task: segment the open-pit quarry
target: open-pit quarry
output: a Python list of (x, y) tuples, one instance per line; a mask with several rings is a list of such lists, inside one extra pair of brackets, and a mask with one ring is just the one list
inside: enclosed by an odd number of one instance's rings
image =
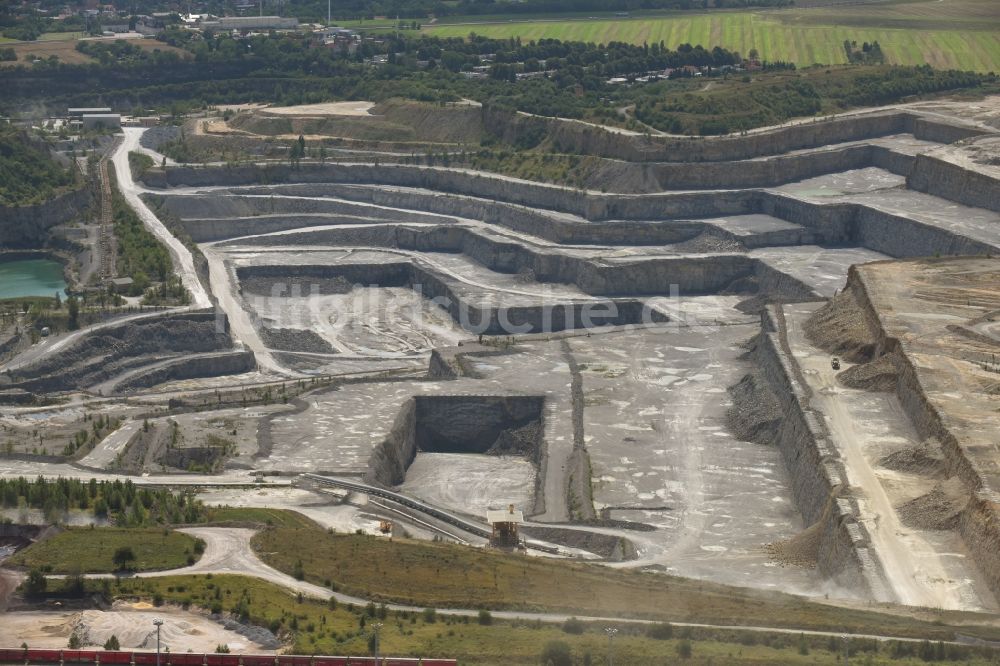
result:
[[(169, 249), (193, 305), (115, 320), (39, 344), (0, 365), (0, 473), (11, 476), (133, 477), (139, 483), (199, 486), (208, 503), (295, 508), (329, 528), (376, 533), (383, 517), (413, 537), (486, 545), (486, 511), (514, 505), (526, 515), (522, 533), (533, 556), (581, 558), (731, 584), (843, 599), (969, 610), (997, 610), (1000, 588), (997, 423), (1000, 377), (1000, 167), (1000, 99), (889, 107), (709, 140), (651, 135), (463, 105), (407, 111), (360, 104), (253, 110), (188, 124), (187, 137), (206, 150), (229, 146), (255, 159), (180, 165), (158, 154), (162, 131), (127, 128), (113, 160), (122, 193)], [(418, 163), (416, 154), (465, 152), (486, 133), (512, 144), (529, 134), (554, 154), (588, 156), (588, 171), (575, 186), (531, 181), (454, 165)], [(106, 415), (115, 425), (92, 449), (71, 457), (58, 453), (85, 413)], [(290, 164), (279, 152), (299, 134), (329, 153)], [(157, 165), (140, 175), (130, 172), (129, 151), (150, 153)]]

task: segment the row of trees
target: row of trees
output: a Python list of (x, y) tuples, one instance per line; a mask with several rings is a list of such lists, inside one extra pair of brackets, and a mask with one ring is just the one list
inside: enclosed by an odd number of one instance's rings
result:
[(14, 479), (0, 479), (0, 504), (5, 508), (25, 507), (43, 510), (48, 518), (54, 521), (71, 510), (90, 511), (96, 518), (105, 518), (116, 525), (136, 527), (163, 524), (197, 523), (205, 519), (205, 508), (190, 491), (174, 493), (165, 489), (138, 488), (130, 481), (88, 481), (60, 478), (52, 481), (39, 476), (34, 482), (21, 477)]
[[(168, 107), (177, 112), (218, 103), (261, 102), (294, 105), (341, 99), (368, 99), (378, 101), (394, 96), (435, 103), (470, 98), (492, 106), (543, 115), (576, 118), (602, 118), (606, 109), (636, 104), (636, 118), (653, 127), (672, 132), (717, 134), (746, 129), (831, 109), (890, 102), (914, 94), (974, 87), (995, 77), (966, 72), (939, 72), (929, 68), (899, 67), (864, 68), (828, 77), (809, 74), (770, 84), (755, 82), (744, 90), (727, 88), (705, 94), (669, 82), (620, 87), (607, 84), (610, 76), (625, 76), (691, 65), (711, 67), (713, 74), (741, 60), (740, 54), (721, 48), (684, 44), (672, 50), (662, 43), (635, 45), (616, 42), (607, 45), (549, 40), (522, 43), (519, 39), (494, 40), (473, 35), (469, 39), (402, 36), (387, 36), (385, 43), (364, 42), (354, 57), (317, 47), (304, 35), (259, 35), (242, 41), (223, 34), (195, 38), (187, 31), (176, 42), (193, 54), (186, 60), (124, 44), (92, 43), (85, 48), (101, 62), (82, 66), (60, 65), (42, 71), (19, 67), (0, 70), (0, 81), (11, 103), (22, 105), (42, 100), (61, 106), (88, 105), (104, 100), (135, 108)], [(492, 78), (472, 79), (462, 73), (482, 62), (493, 62)], [(374, 67), (360, 61), (377, 53), (388, 55), (388, 63)], [(763, 63), (764, 71), (795, 69), (790, 63)], [(545, 76), (518, 79), (520, 71), (546, 71)], [(149, 279), (156, 279), (160, 265), (141, 269)], [(153, 265), (159, 257), (145, 257)]]

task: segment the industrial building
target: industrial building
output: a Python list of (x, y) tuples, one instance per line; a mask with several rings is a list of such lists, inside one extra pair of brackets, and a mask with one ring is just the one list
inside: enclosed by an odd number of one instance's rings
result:
[(298, 19), (275, 16), (246, 16), (244, 17), (225, 17), (210, 21), (202, 21), (199, 26), (204, 30), (233, 30), (240, 31), (263, 30), (296, 30), (299, 25)]
[(67, 116), (71, 119), (81, 120), (84, 115), (105, 114), (113, 113), (111, 107), (72, 107), (67, 109)]
[(121, 129), (121, 115), (114, 113), (88, 113), (82, 115), (80, 119), (82, 130), (106, 129)]
[(516, 548), (520, 546), (519, 525), (524, 522), (523, 512), (515, 509), (514, 505), (510, 504), (506, 510), (487, 510), (487, 521), (491, 527), (490, 545), (499, 548)]

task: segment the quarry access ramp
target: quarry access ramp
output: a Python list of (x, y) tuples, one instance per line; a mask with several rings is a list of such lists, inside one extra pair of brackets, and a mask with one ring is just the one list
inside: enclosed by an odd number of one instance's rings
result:
[[(324, 476), (307, 472), (299, 477), (321, 485), (331, 486), (351, 491), (375, 496), (397, 503), (410, 509), (430, 516), (479, 537), (487, 539), (491, 538), (491, 531), (488, 526), (462, 518), (456, 515), (426, 503), (390, 490), (362, 482), (335, 477)], [(524, 542), (527, 548), (550, 554), (558, 554), (560, 549), (539, 543), (525, 540)]]

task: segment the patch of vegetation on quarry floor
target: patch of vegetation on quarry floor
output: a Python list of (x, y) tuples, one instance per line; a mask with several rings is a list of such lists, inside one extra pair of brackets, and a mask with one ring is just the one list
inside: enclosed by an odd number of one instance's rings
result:
[(319, 525), (299, 512), (277, 509), (271, 509), (260, 507), (240, 507), (219, 506), (206, 509), (206, 523), (212, 525), (224, 525), (231, 526), (254, 525), (262, 527), (279, 527), (309, 529), (319, 529)]
[(331, 533), (319, 529), (273, 528), (255, 535), (251, 545), (265, 563), (311, 582), (370, 599), (434, 607), (512, 609), (598, 615), (614, 615), (664, 621), (704, 622), (737, 625), (760, 624), (808, 629), (952, 639), (956, 630), (947, 623), (970, 622), (960, 632), (984, 636), (1000, 636), (1000, 629), (974, 624), (990, 622), (990, 618), (973, 613), (941, 612), (934, 621), (814, 603), (791, 595), (758, 591), (645, 572), (616, 570), (594, 565), (516, 556), (456, 545)]

